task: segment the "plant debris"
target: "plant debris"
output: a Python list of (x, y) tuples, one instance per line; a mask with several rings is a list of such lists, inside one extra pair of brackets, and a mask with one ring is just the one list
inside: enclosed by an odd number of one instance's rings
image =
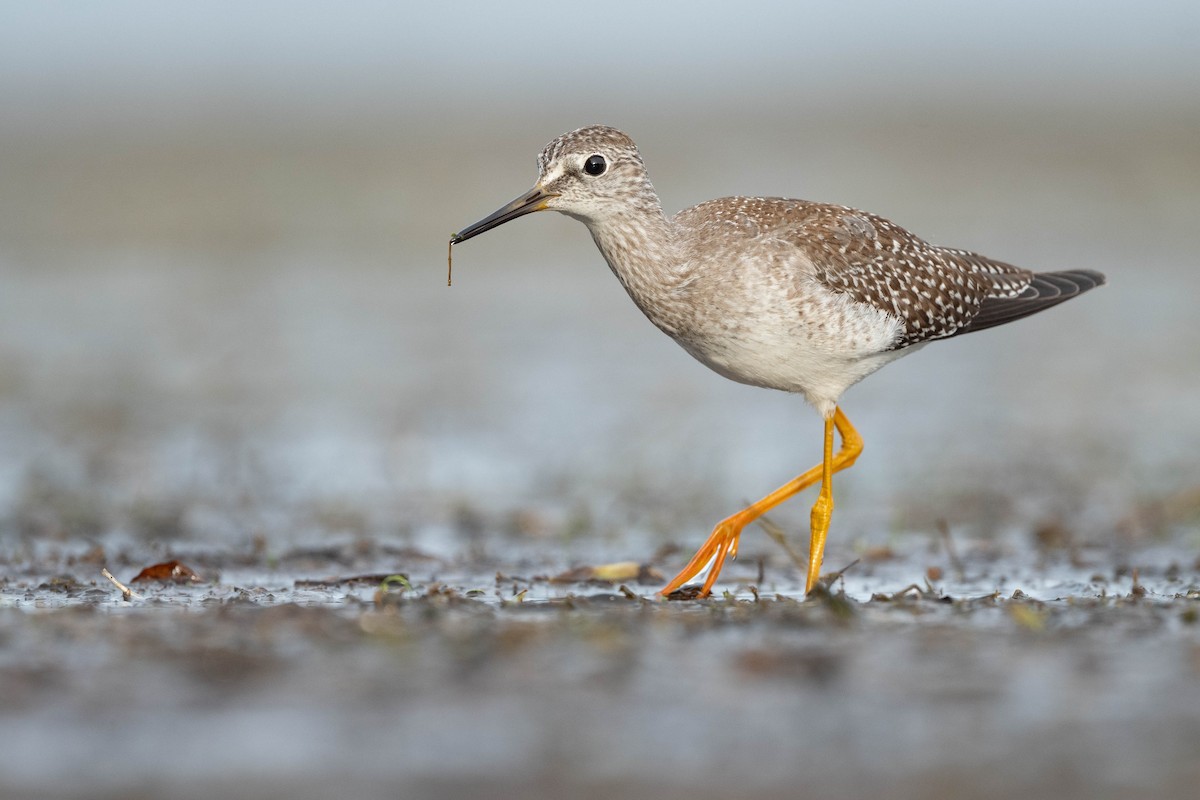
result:
[(181, 583), (199, 583), (203, 580), (196, 572), (186, 565), (176, 560), (172, 560), (149, 566), (143, 569), (132, 579), (131, 583), (154, 581)]
[(571, 569), (550, 578), (549, 581), (554, 584), (579, 583), (595, 583), (612, 584), (628, 581), (640, 583), (652, 583), (664, 580), (662, 573), (651, 566), (632, 561), (628, 561), (592, 566), (582, 566)]

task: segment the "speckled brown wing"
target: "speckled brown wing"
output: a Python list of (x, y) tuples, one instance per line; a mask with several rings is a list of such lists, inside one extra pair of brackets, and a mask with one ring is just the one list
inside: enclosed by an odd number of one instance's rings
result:
[[(1032, 272), (967, 251), (936, 247), (880, 216), (839, 206), (811, 204), (803, 224), (795, 232), (795, 242), (807, 251), (816, 268), (816, 279), (829, 289), (886, 312), (901, 320), (904, 326), (892, 349), (898, 349), (928, 340), (948, 337), (1007, 321), (1004, 302), (1021, 298), (1035, 279)], [(994, 309), (982, 325), (973, 323), (985, 309)]]

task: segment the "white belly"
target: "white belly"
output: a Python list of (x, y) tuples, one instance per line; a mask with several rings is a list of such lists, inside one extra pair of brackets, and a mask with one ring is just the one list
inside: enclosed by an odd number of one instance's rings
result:
[(822, 414), (831, 414), (838, 400), (847, 388), (886, 364), (916, 349), (912, 347), (901, 350), (890, 350), (902, 324), (886, 313), (854, 302), (844, 295), (829, 295), (820, 305), (810, 304), (801, 308), (785, 303), (772, 308), (759, 308), (754, 315), (726, 313), (707, 315), (703, 324), (676, 339), (688, 352), (722, 376), (747, 384), (803, 394)]

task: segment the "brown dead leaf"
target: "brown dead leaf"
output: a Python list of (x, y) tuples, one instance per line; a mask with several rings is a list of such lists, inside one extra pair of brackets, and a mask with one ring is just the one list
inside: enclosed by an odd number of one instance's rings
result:
[(131, 583), (147, 581), (159, 581), (181, 583), (194, 583), (202, 581), (201, 577), (191, 568), (176, 560), (171, 560), (146, 567), (133, 578)]
[(627, 581), (646, 582), (663, 580), (663, 576), (659, 571), (647, 565), (632, 561), (599, 565), (577, 567), (550, 578), (550, 583), (575, 583), (592, 581), (606, 583), (614, 583)]

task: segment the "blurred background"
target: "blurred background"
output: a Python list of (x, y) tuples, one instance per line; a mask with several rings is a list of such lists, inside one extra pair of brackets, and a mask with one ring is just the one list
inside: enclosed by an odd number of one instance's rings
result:
[[(754, 797), (1183, 797), (1197, 786), (1200, 437), (1197, 235), (1200, 201), (1200, 3), (1067, 1), (600, 4), (112, 0), (0, 3), (0, 713), (11, 733), (0, 753), (0, 795), (16, 797)], [(531, 187), (538, 150), (559, 133), (595, 122), (618, 126), (636, 139), (668, 212), (727, 194), (783, 195), (840, 203), (882, 214), (928, 239), (1036, 269), (1103, 270), (1110, 285), (1021, 323), (933, 345), (849, 390), (843, 406), (867, 442), (856, 468), (839, 476), (826, 572), (862, 558), (841, 584), (853, 598), (752, 602), (744, 586), (767, 555), (763, 592), (800, 592), (779, 548), (754, 529), (721, 579), (739, 601), (674, 604), (562, 596), (612, 590), (537, 580), (567, 566), (634, 560), (676, 568), (721, 517), (820, 460), (822, 423), (800, 398), (734, 384), (706, 370), (641, 318), (578, 223), (551, 213), (526, 218), (455, 248), (455, 286), (445, 286), (447, 237)], [(194, 587), (148, 586), (146, 602), (124, 603), (96, 572), (105, 563), (126, 580), (155, 556), (183, 558), (210, 580)], [(372, 600), (373, 585), (300, 584), (297, 579), (409, 570), (416, 588)], [(803, 551), (811, 496), (772, 515)], [(943, 522), (967, 565), (936, 547)]]
[[(714, 520), (819, 460), (821, 422), (798, 398), (732, 384), (708, 372), (644, 320), (612, 277), (580, 224), (550, 213), (522, 220), (456, 249), (456, 285), (444, 285), (446, 238), (531, 186), (538, 149), (560, 132), (600, 121), (635, 137), (668, 212), (724, 194), (786, 195), (854, 205), (886, 216), (939, 244), (968, 248), (1033, 269), (1091, 268), (1108, 273), (1109, 287), (1021, 324), (934, 345), (850, 390), (843, 405), (867, 440), (864, 458), (839, 481), (834, 546), (931, 530), (938, 519), (977, 535), (1059, 521), (1090, 541), (1111, 542), (1139, 506), (1194, 487), (1200, 430), (1196, 233), (1200, 210), (1200, 7), (1191, 2), (841, 3), (548, 4), (528, 2), (434, 5), (384, 2), (6, 2), (0, 20), (0, 537), (24, 548), (55, 541), (246, 543), (258, 537), (274, 546), (346, 536), (396, 537), (449, 553), (481, 537), (534, 534), (639, 559), (658, 538), (698, 544)], [(807, 502), (778, 513), (789, 531), (806, 527)]]

